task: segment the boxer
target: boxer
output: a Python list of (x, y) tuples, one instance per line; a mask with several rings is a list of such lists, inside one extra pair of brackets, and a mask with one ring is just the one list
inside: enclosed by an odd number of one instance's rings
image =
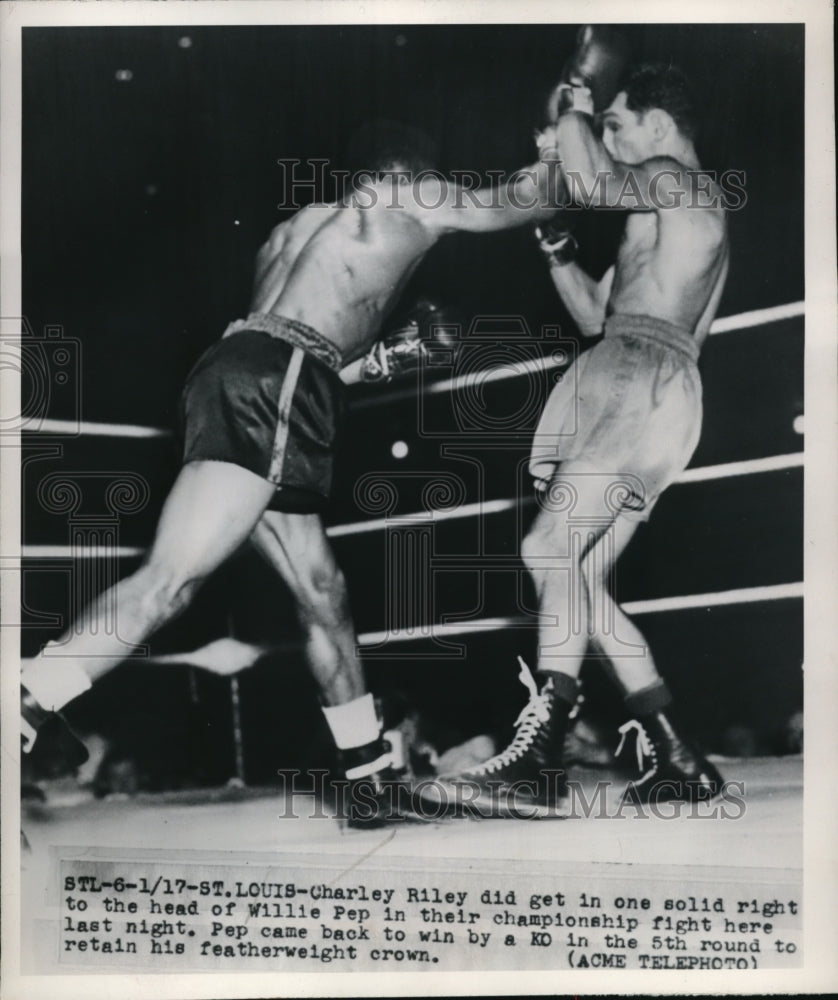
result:
[(644, 637), (611, 597), (608, 584), (615, 562), (663, 492), (687, 465), (699, 439), (702, 417), (698, 354), (718, 307), (728, 268), (728, 243), (725, 213), (718, 188), (702, 171), (695, 151), (696, 115), (687, 80), (675, 67), (646, 65), (635, 68), (602, 115), (603, 137), (595, 129), (592, 81), (581, 76), (584, 66), (609, 67), (606, 44), (589, 31), (548, 104), (557, 120), (539, 136), (539, 144), (561, 156), (567, 193), (581, 206), (630, 210), (615, 263), (597, 282), (576, 263), (577, 242), (564, 226), (539, 233), (554, 285), (584, 337), (605, 337), (582, 355), (548, 399), (534, 439), (529, 467), (537, 488), (540, 509), (522, 545), (522, 556), (534, 580), (540, 611), (538, 669), (544, 681), (539, 689), (528, 672), (523, 678), (531, 693), (510, 746), (478, 767), (444, 777), (445, 783), (474, 783), (491, 815), (519, 815), (522, 802), (542, 813), (561, 813), (566, 790), (561, 761), (568, 720), (577, 701), (578, 676), (588, 644), (609, 660), (626, 695), (626, 705), (633, 721), (622, 728), (638, 730), (638, 755), (646, 772), (625, 791), (639, 801), (710, 799), (721, 790), (721, 775), (680, 735), (672, 717), (671, 696), (657, 670)]
[[(376, 345), (382, 324), (424, 255), (444, 234), (459, 230), (487, 232), (547, 219), (553, 213), (558, 164), (543, 159), (500, 188), (464, 193), (431, 171), (424, 136), (393, 123), (377, 129), (378, 152), (368, 158), (341, 200), (333, 204), (311, 204), (275, 228), (256, 258), (254, 287), (248, 315), (231, 323), (190, 372), (182, 397), (183, 465), (164, 504), (151, 546), (137, 571), (97, 598), (83, 612), (79, 621), (22, 668), (23, 743), (27, 749), (46, 720), (120, 662), (125, 643), (137, 645), (186, 608), (205, 579), (248, 538), (291, 589), (305, 634), (306, 658), (320, 689), (323, 709), (354, 793), (349, 822), (376, 824), (384, 819), (382, 780), (389, 775), (388, 756), (371, 696), (366, 690), (344, 580), (324, 531), (320, 513), (330, 493), (334, 453), (343, 416), (343, 384), (350, 379), (385, 380), (422, 361), (427, 349), (427, 310)], [(106, 613), (116, 624), (117, 637), (104, 627)]]

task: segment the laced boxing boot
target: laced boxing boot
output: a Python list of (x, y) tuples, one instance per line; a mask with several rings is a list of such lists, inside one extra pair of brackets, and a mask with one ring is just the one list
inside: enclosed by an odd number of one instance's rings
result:
[(74, 770), (87, 761), (89, 754), (85, 745), (72, 730), (63, 715), (43, 708), (25, 686), (21, 685), (21, 742), (23, 752), (30, 753), (37, 742), (39, 748), (48, 744), (52, 756), (60, 756), (68, 771)]
[[(454, 814), (494, 818), (519, 818), (560, 817), (566, 812), (567, 788), (565, 773), (562, 767), (562, 753), (569, 722), (576, 714), (576, 699), (569, 701), (558, 693), (553, 675), (544, 684), (540, 692), (532, 675), (521, 657), (519, 678), (529, 691), (530, 699), (515, 722), (516, 732), (510, 744), (502, 751), (483, 763), (455, 774), (445, 774), (416, 786), (421, 799), (430, 808), (445, 805)], [(564, 678), (572, 686), (575, 695), (576, 681)]]
[(672, 801), (708, 801), (720, 793), (723, 785), (723, 778), (714, 766), (706, 760), (698, 750), (679, 736), (668, 713), (662, 708), (631, 720), (620, 727), (621, 741), (614, 756), (619, 756), (630, 733), (636, 733), (636, 758), (641, 777), (629, 782), (623, 794), (623, 801), (629, 800), (642, 803)]

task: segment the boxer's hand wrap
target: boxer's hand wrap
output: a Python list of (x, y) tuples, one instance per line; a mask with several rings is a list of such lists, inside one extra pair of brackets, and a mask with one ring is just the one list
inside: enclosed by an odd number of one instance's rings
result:
[(578, 112), (592, 116), (594, 112), (594, 103), (592, 91), (589, 87), (580, 83), (561, 83), (558, 88), (557, 118), (569, 112)]
[(436, 306), (426, 301), (419, 301), (403, 323), (389, 332), (380, 340), (372, 346), (362, 362), (361, 377), (364, 382), (388, 382), (400, 375), (416, 370), (422, 365), (433, 363), (434, 350), (444, 348), (449, 362), (456, 348), (456, 335), (452, 336), (452, 328), (457, 325)]
[(570, 230), (559, 221), (550, 221), (542, 227), (536, 227), (535, 234), (539, 242), (539, 247), (549, 262), (551, 267), (563, 267), (575, 260), (578, 253), (578, 243)]

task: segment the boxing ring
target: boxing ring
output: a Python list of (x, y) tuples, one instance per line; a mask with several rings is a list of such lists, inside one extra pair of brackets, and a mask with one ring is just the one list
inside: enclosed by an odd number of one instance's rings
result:
[[(352, 830), (291, 785), (249, 780), (248, 739), (249, 667), (265, 653), (267, 643), (238, 640), (231, 615), (220, 631), (225, 642), (180, 652), (154, 646), (151, 662), (181, 664), (187, 673), (192, 709), (201, 713), (200, 667), (228, 653), (242, 670), (217, 682), (227, 687), (229, 726), (220, 738), (227, 744), (230, 780), (222, 786), (93, 797), (66, 780), (47, 786), (47, 801), (23, 801), (21, 818), (31, 849), (22, 855), (22, 968), (49, 969), (60, 944), (68, 947), (73, 915), (60, 910), (66, 927), (59, 932), (57, 896), (44, 888), (55, 882), (57, 858), (79, 856), (83, 864), (148, 856), (176, 859), (237, 859), (247, 872), (282, 872), (332, 885), (392, 886), (406, 900), (412, 893), (440, 893), (435, 885), (497, 886), (498, 900), (513, 900), (516, 888), (547, 885), (580, 894), (595, 892), (614, 904), (647, 892), (656, 904), (669, 895), (684, 905), (732, 906), (732, 898), (759, 898), (762, 907), (801, 897), (803, 862), (803, 755), (709, 756), (741, 793), (737, 811), (708, 818), (682, 812), (619, 821), (619, 796), (627, 776), (616, 767), (568, 765), (583, 808), (564, 821), (452, 819), (429, 815), (422, 823), (396, 823), (382, 830)], [(403, 573), (391, 574), (384, 565), (383, 627), (358, 629), (359, 648), (378, 682), (401, 673), (420, 672), (441, 655), (432, 684), (466, 669), (472, 658), (498, 657), (495, 677), (514, 673), (512, 656), (502, 645), (530, 640), (534, 631), (526, 615), (496, 613), (491, 595), (477, 610), (446, 623), (422, 595), (423, 575), (411, 592)], [(488, 497), (477, 501), (443, 490), (438, 509), (407, 507), (378, 515), (331, 524), (327, 529), (353, 588), (353, 544), (363, 546), (361, 584), (370, 573), (369, 541), (405, 538), (417, 559), (451, 564), (431, 533), (498, 521), (520, 533), (520, 510), (534, 505), (530, 498)], [(713, 616), (735, 616), (752, 625), (767, 610), (792, 630), (801, 617), (804, 585), (792, 566), (779, 569), (774, 579), (735, 579), (730, 587), (634, 597), (621, 603), (655, 639), (655, 622), (700, 616), (710, 636)], [(760, 491), (760, 484), (783, 476), (802, 495), (803, 449), (689, 467), (666, 495), (674, 510), (672, 531), (685, 531), (681, 498), (696, 490)], [(117, 529), (104, 534), (74, 524), (71, 545), (24, 543), (22, 564), (80, 573), (87, 586), (106, 585), (143, 555), (144, 546), (123, 544)], [(139, 441), (168, 442), (168, 431), (151, 427), (42, 421), (33, 439), (53, 444), (72, 431), (91, 444), (113, 437), (129, 449)], [(720, 348), (740, 331), (792, 325), (801, 354), (804, 305), (799, 303), (717, 319), (710, 333)], [(551, 353), (543, 358), (491, 368), (428, 385), (435, 394), (455, 394), (483, 380), (490, 384), (536, 375), (560, 366)], [(361, 413), (402, 400), (411, 406), (417, 389), (406, 385), (359, 401)], [(481, 907), (480, 932), (470, 930), (469, 943), (499, 931), (499, 920), (520, 919), (518, 907), (488, 913)], [(562, 958), (525, 957), (521, 969), (540, 968), (539, 962), (587, 962), (566, 944), (580, 939), (562, 929)], [(406, 925), (424, 940), (462, 940), (462, 930), (429, 930), (419, 922)], [(532, 934), (531, 944), (559, 941), (558, 912)], [(796, 916), (775, 916), (787, 948), (798, 949)], [(800, 956), (763, 954), (758, 967), (795, 967)], [(644, 968), (672, 968), (679, 954), (663, 958), (651, 951), (640, 959)], [(508, 572), (510, 558), (489, 553), (464, 557), (466, 563), (485, 561)], [(670, 684), (693, 667), (661, 660)], [(483, 968), (506, 968), (498, 950), (482, 953)], [(359, 968), (336, 949), (333, 971)], [(409, 921), (444, 911), (415, 906), (407, 912)], [(459, 950), (447, 968), (469, 967), (470, 954)], [(399, 563), (406, 546), (385, 547), (386, 559)], [(429, 950), (430, 962), (445, 961), (452, 952)], [(802, 415), (797, 415), (792, 433), (802, 446)], [(617, 961), (611, 953), (593, 951), (591, 961)], [(564, 915), (572, 928), (584, 910)], [(688, 916), (677, 927), (704, 927)], [(622, 915), (613, 909), (607, 917), (621, 926)], [(422, 951), (396, 951), (392, 955), (414, 956)], [(400, 592), (388, 601), (386, 587)]]
[[(65, 822), (106, 843), (120, 815), (136, 815), (140, 828), (166, 814), (166, 836), (187, 835), (191, 816), (201, 813), (203, 828), (221, 841), (244, 814), (255, 818), (244, 824), (256, 847), (279, 848), (272, 831), (256, 820), (261, 811), (270, 812), (274, 788), (249, 788), (244, 748), (247, 738), (240, 677), (235, 673), (228, 678), (231, 725), (229, 739), (233, 785), (225, 791), (180, 793), (189, 804), (177, 806), (178, 793), (141, 794), (128, 803), (88, 802), (55, 809), (48, 827), (53, 832)], [(746, 776), (749, 807), (746, 820), (707, 833), (705, 862), (711, 869), (721, 847), (715, 837), (728, 837), (731, 843), (723, 848), (726, 857), (755, 863), (750, 830), (762, 830), (756, 855), (771, 866), (800, 868), (801, 757), (793, 755), (726, 762), (722, 767), (732, 777)], [(384, 627), (358, 629), (359, 647), (372, 659), (404, 655), (404, 663), (388, 667), (395, 672), (443, 653), (443, 665), (475, 655), (468, 642), (492, 643), (497, 636), (522, 635), (528, 624), (525, 614), (468, 614), (451, 621), (428, 619), (430, 604), (419, 595), (405, 622), (397, 619), (406, 607), (384, 593)], [(351, 544), (414, 532), (424, 539), (440, 525), (481, 524), (519, 516), (519, 508), (535, 505), (523, 491), (520, 498), (488, 497), (473, 502), (463, 495), (434, 509), (397, 511), (329, 525), (327, 531), (352, 582)], [(803, 580), (790, 569), (778, 571), (781, 578), (707, 590), (635, 597), (621, 602), (627, 614), (641, 617), (644, 629), (665, 616), (726, 614), (770, 608), (791, 609), (791, 622), (799, 617), (803, 594)], [(674, 502), (697, 487), (712, 489), (731, 482), (739, 491), (759, 491), (766, 480), (791, 477), (794, 491), (802, 492), (802, 415), (798, 414), (793, 429), (801, 449), (694, 466), (685, 471), (667, 495)], [(23, 543), (23, 567), (62, 568), (103, 583), (143, 556), (143, 546), (121, 544), (116, 532), (89, 546), (77, 531), (72, 545)], [(530, 360), (518, 360), (431, 382), (418, 390), (433, 395), (452, 394), (540, 374), (568, 365), (568, 355), (556, 351)], [(128, 449), (137, 441), (168, 442), (170, 431), (153, 427), (40, 419), (27, 436), (36, 442), (60, 443), (66, 434), (94, 445), (103, 439), (116, 438)], [(713, 341), (720, 344), (744, 330), (791, 329), (802, 354), (803, 302), (718, 318), (711, 329)], [(448, 853), (477, 836), (486, 852), (503, 851), (507, 837), (503, 824), (463, 825), (442, 824), (429, 841)], [(650, 841), (643, 835), (630, 839), (629, 855), (636, 862), (673, 851), (673, 859), (685, 863), (673, 824), (667, 824)], [(283, 842), (302, 843), (314, 836), (323, 848), (347, 843), (338, 825), (302, 821), (282, 827)], [(352, 398), (352, 414), (416, 399), (416, 385), (397, 385), (373, 395)], [(563, 850), (578, 845), (580, 864), (589, 838), (608, 825), (581, 822), (579, 831), (562, 832)], [(201, 667), (201, 652), (155, 649), (153, 660)], [(265, 652), (265, 642), (237, 642), (238, 667), (250, 666)], [(428, 838), (429, 828), (398, 830), (396, 841)], [(37, 846), (45, 807), (37, 805), (31, 841)], [(171, 822), (172, 810), (182, 812), (185, 824), (180, 834)], [(384, 572), (386, 586), (397, 589), (404, 583)], [(539, 828), (547, 853), (554, 835)], [(423, 551), (429, 561), (437, 556), (433, 540)], [(489, 566), (498, 564), (497, 554), (484, 555)], [(387, 559), (398, 560), (399, 551), (389, 548)], [(110, 569), (96, 571), (102, 561), (110, 562)], [(191, 672), (193, 701), (198, 701)], [(463, 560), (474, 565), (474, 555)]]
[[(702, 434), (693, 458), (622, 552), (610, 581), (616, 602), (639, 626), (672, 697), (674, 719), (726, 779), (724, 794), (712, 802), (626, 807), (624, 789), (644, 768), (641, 739), (620, 741), (626, 711), (619, 688), (593, 646), (582, 664), (582, 701), (565, 749), (571, 807), (566, 819), (411, 816), (375, 829), (351, 829), (315, 780), (336, 762), (289, 592), (248, 543), (217, 569), (187, 608), (62, 712), (92, 752), (89, 763), (71, 772), (60, 740), (42, 739), (29, 754), (6, 753), (7, 799), (7, 880), (4, 979), (21, 981), (20, 995), (358, 995), (613, 992), (793, 992), (833, 970), (831, 806), (820, 786), (835, 749), (824, 696), (832, 691), (828, 639), (831, 527), (815, 502), (826, 500), (834, 476), (816, 464), (830, 444), (834, 246), (817, 235), (815, 212), (834, 175), (817, 161), (830, 141), (828, 74), (812, 62), (828, 35), (810, 12), (784, 11), (769, 23), (625, 23), (634, 57), (683, 65), (710, 113), (701, 135), (701, 163), (739, 177), (729, 214), (731, 275), (698, 363), (705, 398)], [(21, 77), (22, 162), (11, 163), (22, 211), (10, 213), (14, 317), (2, 319), (4, 367), (17, 367), (24, 405), (6, 442), (18, 465), (22, 513), (0, 567), (21, 600), (10, 626), (25, 658), (77, 620), (80, 608), (140, 566), (179, 465), (174, 412), (183, 375), (241, 305), (266, 228), (303, 203), (332, 200), (342, 146), (363, 115), (402, 118), (436, 138), (445, 174), (510, 171), (531, 154), (531, 129), (578, 30), (547, 9), (530, 23), (468, 21), (369, 24), (326, 11), (296, 25), (216, 16), (119, 27), (95, 20), (76, 33), (37, 15), (3, 73)], [(360, 660), (391, 739), (411, 748), (415, 782), (450, 749), (506, 745), (526, 696), (516, 659), (534, 664), (540, 614), (520, 547), (540, 506), (526, 465), (542, 404), (589, 342), (562, 333), (567, 317), (528, 226), (505, 235), (447, 235), (409, 282), (403, 304), (433, 289), (434, 301), (466, 315), (460, 356), (385, 385), (348, 386), (346, 428), (324, 526), (347, 582)], [(593, 277), (613, 263), (622, 223), (615, 213), (585, 212), (574, 223), (583, 269)], [(85, 232), (79, 253), (68, 253), (66, 235)], [(808, 738), (803, 752), (804, 639)]]

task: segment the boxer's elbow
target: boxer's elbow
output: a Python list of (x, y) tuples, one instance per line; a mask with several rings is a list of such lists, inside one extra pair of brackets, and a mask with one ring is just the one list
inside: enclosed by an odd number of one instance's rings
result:
[(591, 338), (599, 336), (602, 332), (606, 316), (606, 312), (605, 307), (594, 301), (584, 313), (577, 318), (577, 326), (580, 334), (585, 338)]
[(587, 338), (599, 336), (602, 332), (606, 317), (606, 311), (605, 306), (597, 301), (595, 301), (592, 306), (584, 323), (580, 328), (580, 333)]
[(558, 291), (580, 335), (584, 338), (592, 338), (598, 336), (602, 331), (606, 316), (606, 301), (601, 298), (596, 288), (592, 289), (578, 282), (566, 281), (554, 274), (554, 279)]

